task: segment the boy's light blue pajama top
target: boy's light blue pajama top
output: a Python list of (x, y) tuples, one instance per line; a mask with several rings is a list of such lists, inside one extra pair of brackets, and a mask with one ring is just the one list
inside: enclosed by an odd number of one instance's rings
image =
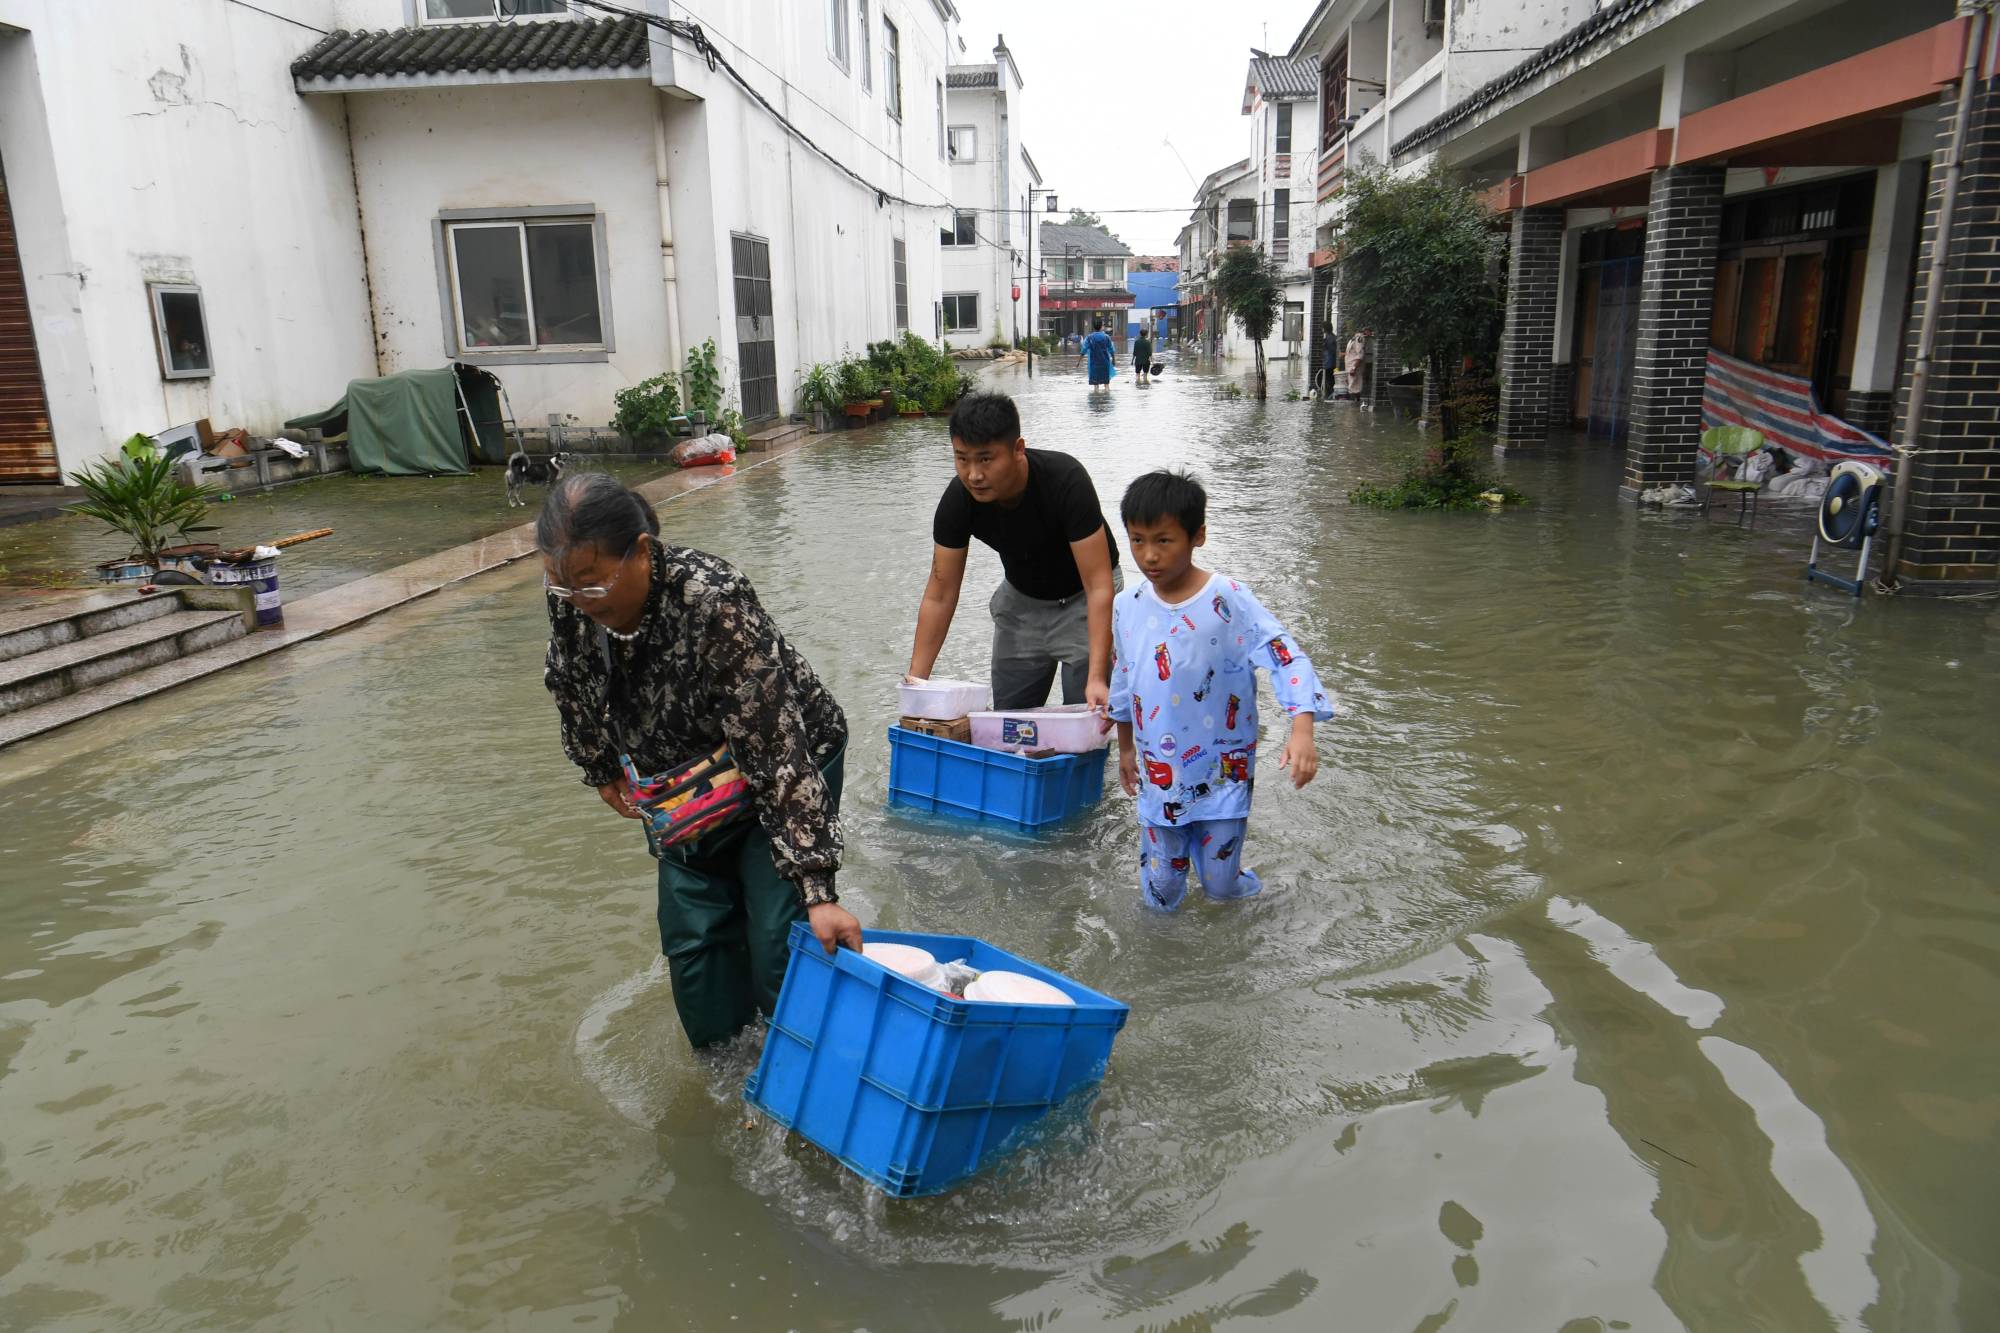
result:
[(1148, 904), (1171, 911), (1182, 901), (1188, 869), (1198, 867), (1205, 892), (1212, 898), (1248, 897), (1261, 887), (1255, 875), (1239, 867), (1254, 781), (1257, 736), (1256, 669), (1269, 672), (1275, 697), (1289, 717), (1307, 712), (1320, 722), (1333, 718), (1333, 707), (1304, 651), (1247, 588), (1223, 575), (1213, 575), (1199, 592), (1175, 606), (1162, 602), (1149, 581), (1122, 591), (1114, 601), (1111, 719), (1132, 724), (1139, 765), (1142, 892)]

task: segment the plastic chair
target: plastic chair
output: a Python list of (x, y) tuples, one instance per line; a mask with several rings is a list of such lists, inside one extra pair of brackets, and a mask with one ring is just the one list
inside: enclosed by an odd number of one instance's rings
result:
[(1746, 510), (1750, 517), (1750, 526), (1754, 525), (1761, 483), (1734, 479), (1718, 479), (1727, 462), (1739, 469), (1748, 455), (1764, 445), (1765, 437), (1757, 430), (1746, 427), (1723, 426), (1708, 429), (1701, 435), (1701, 445), (1710, 453), (1712, 460), (1710, 479), (1704, 491), (1702, 510), (1705, 519), (1714, 494), (1718, 490), (1739, 495), (1738, 526), (1742, 525)]

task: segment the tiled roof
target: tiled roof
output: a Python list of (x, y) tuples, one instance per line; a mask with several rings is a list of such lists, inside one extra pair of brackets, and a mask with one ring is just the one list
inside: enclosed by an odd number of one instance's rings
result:
[(1061, 253), (1073, 246), (1081, 254), (1087, 256), (1129, 256), (1132, 252), (1124, 243), (1096, 228), (1059, 223), (1043, 222), (1040, 226), (1038, 243), (1046, 253)]
[[(1276, 57), (1254, 53), (1250, 63), (1245, 87), (1255, 87), (1266, 101), (1296, 100), (1315, 97), (1318, 92), (1318, 67), (1314, 61), (1305, 57)], [(1245, 110), (1250, 104), (1246, 93)]]
[(416, 27), (385, 31), (333, 31), (292, 63), (291, 73), (300, 80), (450, 73), (638, 67), (649, 63), (647, 26), (637, 18), (592, 19)]
[(947, 89), (997, 88), (998, 84), (998, 71), (995, 65), (949, 67), (947, 73)]

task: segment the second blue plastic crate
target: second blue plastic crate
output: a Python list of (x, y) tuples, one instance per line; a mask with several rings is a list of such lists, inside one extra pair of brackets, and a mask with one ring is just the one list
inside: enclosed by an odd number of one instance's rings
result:
[(865, 939), (924, 947), (941, 961), (964, 959), (981, 972), (1000, 969), (1031, 975), (1066, 992), (1076, 1005), (1016, 1005), (956, 999), (913, 982), (848, 949), (829, 956), (802, 922), (791, 930), (791, 960), (757, 1069), (745, 1085), (745, 1099), (822, 1148), (887, 1193), (900, 1197), (939, 1193), (972, 1174), (1072, 1091), (1101, 1078), (1128, 1006), (1045, 968), (974, 938), (868, 930)]
[(890, 751), (889, 802), (893, 805), (1030, 832), (1064, 821), (1102, 797), (1107, 750), (1035, 759), (893, 727), (889, 731)]

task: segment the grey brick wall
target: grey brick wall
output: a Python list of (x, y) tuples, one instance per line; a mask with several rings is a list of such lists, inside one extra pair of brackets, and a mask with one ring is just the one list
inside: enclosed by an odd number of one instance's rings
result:
[(1887, 435), (1891, 430), (1895, 413), (1895, 395), (1888, 390), (1875, 391), (1851, 391), (1847, 394), (1843, 419), (1857, 428), (1879, 435)]
[(1377, 408), (1387, 407), (1389, 399), (1389, 381), (1401, 373), (1403, 369), (1400, 355), (1392, 337), (1379, 332), (1366, 343), (1370, 360), (1370, 402)]
[(1515, 211), (1509, 265), (1507, 302), (1501, 352), (1501, 388), (1497, 437), (1501, 449), (1537, 447), (1545, 443), (1551, 424), (1551, 397), (1555, 326), (1565, 210), (1558, 208), (1529, 208)]
[(1625, 462), (1624, 489), (1631, 493), (1667, 482), (1693, 482), (1700, 429), (1700, 404), (1708, 345), (1724, 174), (1718, 167), (1680, 166), (1655, 171), (1650, 188), (1637, 345), (1634, 361), (1631, 421)]
[[(1904, 579), (1990, 584), (2000, 579), (2000, 81), (1988, 80), (1976, 91), (1925, 405), (1912, 472), (1906, 537), (1897, 574)], [(1953, 93), (1948, 92), (1933, 163), (1908, 333), (1909, 365), (1913, 365), (1934, 248)], [(1908, 409), (1907, 384), (1898, 390), (1893, 426), (1899, 441)]]
[(1570, 362), (1560, 362), (1552, 365), (1549, 395), (1549, 417), (1551, 431), (1569, 431), (1574, 427), (1573, 402), (1575, 386), (1575, 365)]

